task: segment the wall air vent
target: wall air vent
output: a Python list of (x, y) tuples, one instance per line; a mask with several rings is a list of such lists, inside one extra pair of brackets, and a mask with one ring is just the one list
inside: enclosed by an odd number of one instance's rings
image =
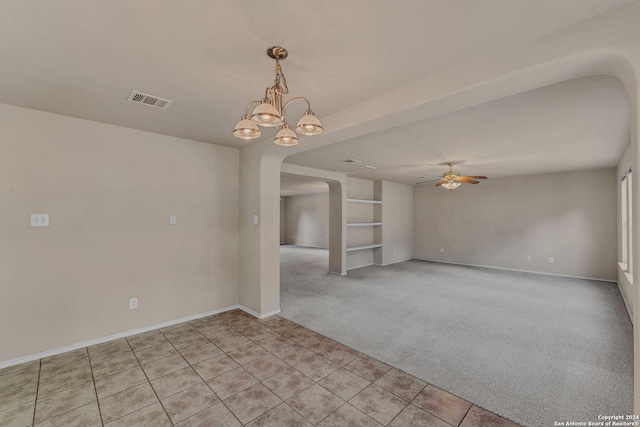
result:
[(148, 106), (165, 110), (171, 105), (173, 101), (161, 98), (151, 95), (135, 91), (132, 91), (128, 98), (128, 101)]

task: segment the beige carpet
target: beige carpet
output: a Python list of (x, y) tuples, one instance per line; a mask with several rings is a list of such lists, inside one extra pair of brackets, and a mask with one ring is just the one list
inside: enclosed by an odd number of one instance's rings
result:
[(345, 277), (327, 274), (327, 250), (282, 246), (281, 251), (281, 300), (282, 316), (319, 332), (507, 418), (530, 427), (553, 425), (554, 421), (596, 421), (600, 414), (631, 414), (633, 407), (633, 360), (632, 327), (616, 284), (594, 281), (416, 261), (409, 261), (385, 267), (372, 266), (350, 271)]

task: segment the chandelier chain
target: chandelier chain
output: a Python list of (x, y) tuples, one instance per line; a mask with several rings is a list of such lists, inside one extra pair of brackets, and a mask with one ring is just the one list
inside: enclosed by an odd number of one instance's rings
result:
[[(288, 94), (289, 90), (288, 91), (288, 86), (282, 68), (278, 59), (276, 59), (276, 74), (274, 82), (274, 89), (279, 89), (280, 93), (283, 94)], [(282, 78), (282, 82), (283, 86), (280, 86), (281, 80)]]

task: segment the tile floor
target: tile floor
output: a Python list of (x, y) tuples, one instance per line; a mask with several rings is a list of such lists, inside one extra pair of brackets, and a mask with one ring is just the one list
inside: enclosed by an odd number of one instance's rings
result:
[(80, 426), (84, 427), (99, 426), (262, 426), (395, 426), (470, 427), (475, 426), (512, 427), (516, 425), (418, 379), (278, 316), (258, 320), (238, 310), (228, 312), (66, 353), (0, 370), (0, 426)]

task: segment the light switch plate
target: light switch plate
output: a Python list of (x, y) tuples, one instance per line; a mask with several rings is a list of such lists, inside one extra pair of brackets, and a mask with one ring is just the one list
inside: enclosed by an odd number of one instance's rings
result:
[(170, 215), (169, 222), (170, 225), (176, 225), (177, 223), (177, 216), (175, 214), (171, 214), (173, 215)]
[(31, 227), (48, 227), (49, 225), (49, 214), (44, 213), (46, 214), (31, 214)]

